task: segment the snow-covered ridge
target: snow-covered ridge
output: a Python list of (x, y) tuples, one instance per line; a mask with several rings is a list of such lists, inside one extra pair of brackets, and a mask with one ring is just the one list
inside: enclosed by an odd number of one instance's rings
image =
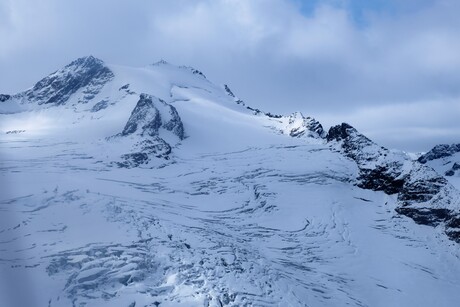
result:
[[(193, 139), (198, 137), (205, 141), (204, 151), (217, 145), (230, 146), (241, 142), (229, 142), (227, 133), (236, 136), (242, 133), (247, 138), (251, 133), (258, 143), (273, 132), (295, 138), (329, 144), (356, 162), (359, 172), (355, 179), (358, 187), (398, 195), (400, 212), (412, 217), (420, 223), (428, 219), (414, 217), (422, 211), (425, 216), (431, 210), (444, 209), (448, 211), (440, 217), (435, 212), (426, 224), (447, 223), (458, 215), (460, 206), (456, 198), (456, 192), (444, 178), (429, 168), (419, 165), (402, 152), (392, 151), (378, 145), (346, 123), (331, 127), (327, 133), (318, 121), (299, 112), (286, 116), (273, 114), (250, 107), (233, 93), (228, 85), (216, 86), (206, 79), (203, 73), (191, 67), (173, 65), (163, 60), (141, 69), (124, 68), (106, 64), (101, 60), (90, 56), (78, 59), (40, 81), (31, 89), (12, 96), (2, 95), (3, 104), (14, 101), (33, 110), (34, 106), (51, 105), (56, 107), (71, 106), (70, 117), (78, 117), (70, 121), (77, 125), (105, 118), (113, 122), (113, 116), (125, 119), (122, 127), (115, 128), (117, 132), (104, 136), (108, 146), (117, 149), (108, 164), (123, 167), (155, 167), (164, 163), (157, 159), (174, 162), (171, 159), (188, 134)], [(450, 155), (458, 151), (456, 146), (441, 145), (419, 158), (420, 162)], [(209, 127), (202, 127), (195, 131), (191, 128), (211, 118), (217, 121)], [(198, 109), (203, 114), (191, 116), (184, 122), (180, 112), (195, 113)], [(18, 131), (27, 134), (27, 130), (18, 128), (7, 132)], [(231, 124), (221, 126), (222, 120)], [(460, 240), (457, 236), (451, 236), (452, 240)], [(264, 133), (258, 129), (267, 129)]]
[(436, 145), (436, 146), (426, 153), (419, 157), (418, 161), (421, 163), (425, 163), (429, 161), (438, 159), (451, 156), (455, 154), (460, 152), (460, 144), (439, 144), (441, 145)]
[(356, 162), (360, 170), (357, 180), (357, 186), (377, 191), (383, 191), (388, 194), (398, 194), (398, 206), (395, 210), (414, 219), (418, 223), (433, 226), (441, 224), (445, 225), (445, 232), (451, 239), (460, 243), (460, 231), (459, 227), (460, 219), (460, 200), (458, 191), (442, 176), (428, 166), (423, 165), (401, 152), (395, 152), (377, 145), (348, 124), (343, 124), (331, 127), (326, 137), (329, 142), (336, 142), (345, 155)]
[[(65, 106), (80, 114), (79, 118), (69, 121), (76, 123), (83, 122), (85, 117), (107, 118), (116, 114), (132, 112), (136, 113), (143, 112), (143, 116), (147, 116), (144, 95), (152, 95), (157, 100), (153, 109), (165, 106), (171, 110), (163, 112), (165, 117), (169, 113), (175, 118), (180, 118), (173, 104), (196, 101), (201, 104), (205, 101), (211, 108), (219, 108), (220, 115), (212, 116), (223, 116), (232, 121), (259, 122), (269, 130), (295, 137), (305, 137), (324, 138), (325, 133), (320, 123), (310, 117), (306, 117), (297, 112), (287, 116), (273, 115), (248, 106), (234, 95), (228, 86), (217, 86), (208, 81), (202, 72), (189, 66), (176, 66), (162, 60), (144, 68), (131, 68), (108, 65), (92, 56), (76, 59), (68, 65), (37, 82), (31, 89), (12, 96), (3, 95), (0, 107), (0, 113), (16, 113), (26, 110), (30, 111), (41, 110), (41, 106)], [(154, 157), (168, 158), (172, 148), (179, 143), (170, 144), (162, 138), (161, 144), (162, 154), (155, 154), (156, 150), (151, 150), (150, 154)], [(181, 141), (185, 136), (184, 126), (171, 123), (165, 125), (166, 131), (169, 124), (178, 129), (175, 133)], [(137, 96), (139, 105), (128, 111), (124, 101), (131, 101), (127, 104), (132, 106), (133, 96)], [(144, 151), (142, 155), (146, 163), (151, 160)], [(132, 126), (134, 118), (130, 118), (126, 126)], [(88, 111), (95, 114), (86, 115)], [(112, 135), (105, 135), (106, 139)]]
[(460, 237), (460, 194), (450, 183), (457, 176), (444, 177), (431, 168), (435, 163), (444, 163), (444, 157), (421, 164), (403, 153), (381, 147), (348, 124), (333, 126), (327, 133), (318, 121), (299, 112), (288, 115), (276, 115), (251, 107), (226, 86), (215, 85), (196, 69), (160, 61), (152, 65), (136, 68), (107, 64), (91, 56), (75, 61), (40, 82), (42, 86), (14, 95), (0, 96), (0, 139), (2, 157), (0, 174), (7, 186), (0, 198), (0, 290), (4, 279), (11, 292), (0, 292), (0, 306), (227, 306), (453, 306), (460, 300), (460, 274), (458, 241)]
[(421, 163), (426, 164), (432, 167), (437, 171), (445, 176), (449, 177), (450, 181), (456, 185), (460, 186), (460, 144), (441, 144), (436, 146), (426, 153), (420, 156), (418, 160)]

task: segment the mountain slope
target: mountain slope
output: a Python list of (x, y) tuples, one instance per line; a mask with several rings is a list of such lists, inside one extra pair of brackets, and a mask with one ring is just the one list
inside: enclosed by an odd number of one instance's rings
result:
[(233, 93), (228, 86), (215, 86), (197, 69), (173, 66), (163, 61), (141, 68), (108, 65), (90, 56), (75, 61), (39, 83), (48, 84), (29, 98), (30, 90), (14, 95), (4, 95), (0, 103), (1, 175), (4, 191), (1, 196), (0, 263), (0, 303), (6, 306), (385, 306), (452, 306), (459, 300), (460, 271), (458, 250), (455, 217), (460, 207), (457, 190), (430, 168), (412, 160), (403, 153), (383, 149), (347, 124), (332, 127), (327, 133), (315, 119), (296, 113), (286, 116), (276, 115), (250, 107)]

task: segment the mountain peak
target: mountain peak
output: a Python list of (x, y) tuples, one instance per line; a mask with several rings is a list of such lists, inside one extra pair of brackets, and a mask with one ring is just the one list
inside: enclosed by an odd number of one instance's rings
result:
[(451, 156), (456, 153), (460, 152), (460, 143), (458, 144), (441, 144), (437, 145), (430, 150), (430, 151), (423, 155), (419, 157), (418, 161), (423, 164), (431, 160), (433, 160)]
[(91, 67), (100, 65), (104, 66), (104, 61), (95, 57), (91, 55), (87, 56), (85, 56), (78, 58), (70, 63), (71, 64), (66, 65), (66, 67)]
[(86, 103), (97, 95), (104, 85), (114, 77), (112, 71), (107, 67), (103, 61), (90, 55), (85, 57), (78, 58), (63, 68), (53, 73), (36, 83), (33, 88), (23, 93), (29, 102), (37, 103), (38, 105), (47, 104), (61, 105), (66, 103), (70, 96), (80, 90), (82, 91), (81, 102)]
[(288, 133), (291, 137), (301, 137), (305, 135), (311, 137), (315, 137), (324, 138), (326, 134), (321, 124), (313, 118), (309, 117), (305, 117), (301, 112), (293, 112), (288, 118), (288, 124), (286, 128)]
[(159, 59), (161, 60), (155, 62), (150, 65), (152, 66), (156, 66), (167, 65), (171, 65), (170, 63), (163, 59)]

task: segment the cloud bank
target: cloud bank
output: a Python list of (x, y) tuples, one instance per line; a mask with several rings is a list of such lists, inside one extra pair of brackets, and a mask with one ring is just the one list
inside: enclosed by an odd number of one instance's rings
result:
[(86, 0), (74, 1), (46, 0), (41, 1), (3, 0), (0, 6), (0, 92), (11, 93), (27, 88), (40, 78), (80, 56), (92, 54), (108, 62), (125, 65), (142, 66), (162, 58), (173, 63), (190, 65), (202, 70), (215, 83), (227, 83), (237, 95), (256, 107), (280, 113), (289, 113), (297, 110), (316, 117), (327, 125), (347, 121), (385, 146), (409, 150), (426, 150), (439, 142), (459, 142), (460, 121), (456, 120), (460, 115), (460, 19), (456, 16), (460, 9), (460, 2), (455, 0), (387, 1), (335, 0), (316, 1), (284, 0), (204, 0), (132, 1)]

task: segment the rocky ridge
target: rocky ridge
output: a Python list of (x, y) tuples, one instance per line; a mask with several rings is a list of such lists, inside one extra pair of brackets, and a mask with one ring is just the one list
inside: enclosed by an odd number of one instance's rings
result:
[(378, 191), (383, 191), (388, 194), (397, 194), (399, 206), (395, 210), (399, 213), (411, 217), (416, 223), (432, 226), (444, 225), (446, 234), (453, 240), (460, 243), (460, 201), (457, 190), (442, 176), (437, 173), (431, 168), (409, 158), (401, 153), (393, 152), (376, 144), (348, 124), (344, 123), (330, 128), (326, 138), (329, 143), (336, 144), (342, 153), (356, 162), (360, 171), (357, 180), (357, 187)]

